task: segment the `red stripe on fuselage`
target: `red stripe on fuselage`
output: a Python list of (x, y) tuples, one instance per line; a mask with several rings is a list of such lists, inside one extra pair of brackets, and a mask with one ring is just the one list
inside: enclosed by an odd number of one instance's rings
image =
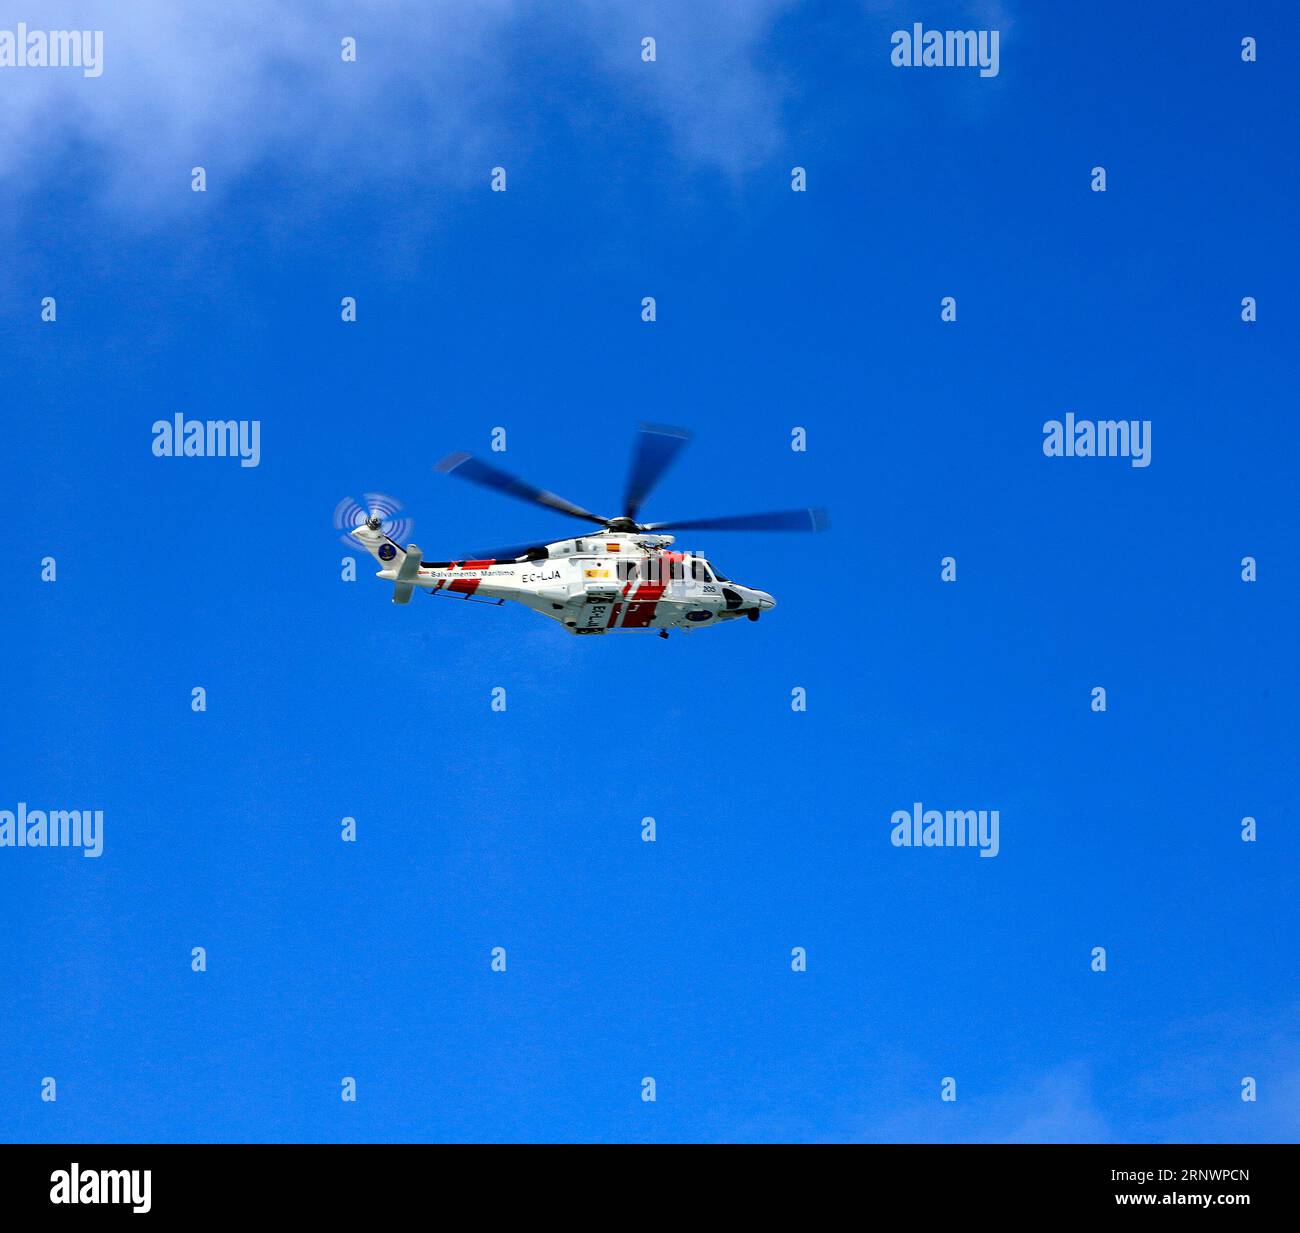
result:
[(633, 594), (629, 602), (621, 628), (647, 628), (654, 617), (658, 602), (662, 597), (667, 585), (662, 582), (648, 582), (640, 585)]

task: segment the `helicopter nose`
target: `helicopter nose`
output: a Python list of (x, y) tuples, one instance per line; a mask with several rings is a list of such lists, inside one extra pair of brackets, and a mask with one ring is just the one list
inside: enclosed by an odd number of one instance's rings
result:
[(773, 596), (764, 592), (756, 592), (755, 596), (758, 608), (762, 610), (772, 609), (776, 606), (776, 602)]

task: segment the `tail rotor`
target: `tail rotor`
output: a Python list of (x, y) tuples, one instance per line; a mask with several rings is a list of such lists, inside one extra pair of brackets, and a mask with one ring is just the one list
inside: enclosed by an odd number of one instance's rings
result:
[(408, 542), (413, 533), (414, 521), (403, 513), (403, 506), (397, 499), (382, 493), (365, 493), (362, 503), (350, 496), (343, 498), (335, 508), (332, 524), (340, 534), (341, 543), (354, 548), (355, 542), (350, 533), (365, 524), (400, 544)]

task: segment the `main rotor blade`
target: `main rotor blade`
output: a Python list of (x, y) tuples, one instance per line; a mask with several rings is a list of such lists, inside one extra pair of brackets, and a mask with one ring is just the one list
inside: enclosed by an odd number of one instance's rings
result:
[(465, 452), (450, 454), (435, 466), (436, 471), (454, 475), (485, 487), (490, 488), (522, 500), (530, 502), (605, 526), (607, 520), (553, 493), (537, 488), (521, 479), (482, 461)]
[(626, 488), (623, 510), (624, 516), (633, 519), (646, 498), (690, 438), (690, 434), (684, 429), (660, 425), (642, 424), (635, 448)]
[(826, 529), (829, 524), (826, 510), (819, 508), (802, 509), (726, 517), (657, 523), (647, 525), (646, 531), (673, 530), (696, 530), (739, 531), (744, 530), (818, 532)]
[(546, 548), (549, 543), (560, 542), (554, 539), (548, 541), (535, 541), (500, 547), (480, 549), (466, 555), (463, 559), (479, 561), (488, 560), (507, 563), (513, 562), (535, 550)]

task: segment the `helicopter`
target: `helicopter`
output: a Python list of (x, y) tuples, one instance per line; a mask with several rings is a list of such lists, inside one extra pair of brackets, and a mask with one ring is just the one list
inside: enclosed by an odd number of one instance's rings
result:
[(661, 531), (822, 531), (829, 525), (825, 510), (815, 508), (648, 524), (638, 521), (643, 503), (691, 437), (685, 429), (647, 424), (639, 428), (620, 516), (605, 518), (465, 452), (452, 453), (437, 464), (434, 470), (596, 525), (597, 529), (568, 539), (522, 544), (476, 552), (461, 560), (428, 562), (415, 542), (403, 548), (398, 541), (411, 524), (395, 517), (400, 505), (378, 494), (368, 497), (369, 509), (345, 499), (336, 511), (336, 526), (362, 545), (381, 565), (377, 577), (394, 584), (393, 603), (408, 604), (415, 590), (499, 605), (511, 600), (552, 619), (574, 635), (599, 635), (622, 630), (657, 630), (660, 636), (720, 625), (739, 618), (755, 621), (777, 604), (772, 594), (734, 582), (701, 555), (671, 550), (676, 538)]

